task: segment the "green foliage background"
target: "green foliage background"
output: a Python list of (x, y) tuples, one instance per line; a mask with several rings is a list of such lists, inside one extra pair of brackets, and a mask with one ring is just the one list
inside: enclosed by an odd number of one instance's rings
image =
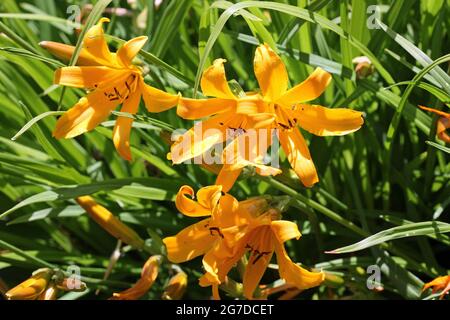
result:
[[(227, 58), (226, 69), (229, 79), (235, 79), (246, 90), (257, 88), (252, 66), (255, 45), (265, 42), (278, 50), (288, 69), (291, 84), (300, 83), (318, 65), (334, 74), (332, 84), (317, 102), (327, 107), (348, 107), (365, 112), (365, 126), (355, 133), (344, 137), (307, 137), (321, 181), (311, 189), (305, 189), (289, 169), (289, 165), (281, 154), (283, 174), (274, 179), (260, 178), (248, 170), (230, 192), (239, 199), (260, 195), (287, 195), (291, 198), (284, 218), (297, 222), (304, 237), (287, 245), (291, 258), (310, 268), (321, 268), (337, 277), (301, 294), (298, 299), (429, 299), (435, 297), (421, 294), (422, 283), (449, 271), (449, 232), (450, 176), (449, 151), (435, 137), (435, 118), (417, 108), (419, 104), (448, 111), (450, 100), (449, 59), (450, 1), (294, 0), (239, 2), (243, 11), (225, 11), (234, 3), (225, 1), (191, 0), (163, 1), (158, 9), (151, 0), (112, 1), (102, 15), (113, 18), (107, 28), (112, 47), (117, 47), (117, 37), (124, 40), (147, 34), (150, 39), (139, 59), (149, 71), (146, 82), (158, 88), (192, 97), (201, 72), (215, 58)], [(76, 45), (75, 22), (66, 20), (74, 13), (66, 10), (72, 5), (84, 7), (92, 1), (46, 0), (25, 1), (5, 0), (0, 3), (0, 209), (4, 213), (16, 204), (20, 206), (0, 219), (0, 287), (3, 291), (26, 279), (34, 270), (49, 263), (64, 269), (71, 264), (78, 265), (89, 288), (86, 292), (66, 295), (66, 299), (104, 299), (136, 282), (148, 254), (126, 248), (107, 281), (102, 279), (117, 241), (86, 216), (72, 199), (89, 193), (147, 240), (155, 252), (161, 251), (160, 238), (174, 234), (195, 221), (179, 214), (172, 201), (179, 187), (187, 183), (196, 189), (214, 183), (215, 176), (198, 165), (173, 165), (165, 158), (169, 147), (164, 141), (168, 128), (189, 128), (193, 123), (177, 118), (175, 110), (151, 115), (141, 106), (132, 138), (134, 161), (128, 164), (117, 155), (111, 140), (111, 121), (78, 139), (58, 141), (50, 137), (56, 121), (54, 116), (44, 117), (15, 141), (10, 140), (30, 119), (46, 112), (69, 109), (84, 93), (80, 90), (52, 87), (53, 71), (62, 64), (37, 45), (45, 39)], [(197, 280), (202, 271), (200, 258), (180, 266), (190, 275), (186, 299), (208, 299), (211, 291), (198, 286)], [(366, 79), (357, 79), (351, 59), (362, 55), (370, 56), (376, 71)], [(381, 266), (383, 292), (373, 292), (366, 288), (367, 266), (374, 264)], [(164, 267), (147, 298), (158, 299), (170, 276), (170, 268)], [(383, 28), (367, 29), (367, 20), (372, 21), (370, 5), (379, 5)], [(368, 246), (357, 245), (342, 249), (340, 255), (324, 252), (349, 245), (390, 228), (396, 228), (366, 240)], [(270, 269), (262, 281), (270, 284), (277, 279), (277, 270)], [(113, 7), (127, 8), (125, 16), (114, 15)], [(439, 57), (435, 67), (424, 68)]]

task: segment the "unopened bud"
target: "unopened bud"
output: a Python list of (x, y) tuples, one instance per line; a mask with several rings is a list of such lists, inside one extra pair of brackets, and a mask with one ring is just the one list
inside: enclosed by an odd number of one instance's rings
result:
[(186, 290), (188, 281), (188, 278), (186, 273), (182, 271), (180, 271), (174, 276), (170, 279), (168, 284), (162, 296), (162, 299), (167, 300), (180, 300), (183, 296)]
[(140, 249), (144, 248), (144, 240), (140, 238), (138, 234), (133, 230), (127, 226), (123, 223), (108, 210), (104, 207), (95, 202), (93, 198), (89, 196), (83, 196), (76, 199), (77, 203), (89, 214), (89, 216), (105, 230), (109, 233), (116, 238), (121, 240), (125, 243), (135, 248)]
[(52, 270), (48, 269), (40, 269), (33, 274), (32, 277), (26, 280), (15, 287), (8, 291), (5, 295), (8, 300), (34, 300), (38, 298), (46, 289), (53, 274)]

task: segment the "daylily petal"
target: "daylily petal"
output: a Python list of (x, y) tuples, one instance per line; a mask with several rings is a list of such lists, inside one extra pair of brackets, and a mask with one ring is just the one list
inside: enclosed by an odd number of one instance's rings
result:
[(202, 122), (197, 123), (190, 130), (185, 133), (172, 145), (171, 150), (170, 157), (174, 164), (178, 164), (203, 154), (216, 144), (224, 141), (226, 137), (224, 126), (219, 125), (228, 119), (225, 115), (219, 115), (210, 118)]
[(211, 66), (206, 69), (203, 73), (201, 80), (201, 87), (204, 95), (214, 97), (226, 99), (236, 99), (228, 85), (223, 64), (227, 60), (223, 59), (216, 59)]
[(247, 244), (251, 251), (249, 259), (243, 278), (244, 296), (249, 299), (253, 299), (253, 294), (270, 262), (274, 249), (271, 229), (266, 226), (255, 229), (249, 237), (249, 243)]
[(450, 127), (450, 118), (440, 117), (437, 122), (436, 134), (438, 137), (438, 138), (447, 143), (450, 143), (450, 136), (447, 132), (447, 128), (448, 130)]
[(265, 98), (270, 101), (275, 101), (279, 98), (286, 92), (288, 84), (288, 76), (284, 64), (278, 55), (266, 44), (260, 46), (256, 49), (254, 61), (254, 71), (262, 93)]
[(234, 237), (233, 230), (226, 228), (234, 227), (243, 225), (248, 224), (247, 218), (244, 214), (240, 214), (238, 211), (240, 204), (232, 195), (227, 193), (221, 196), (218, 204), (213, 211), (212, 215), (213, 217), (211, 224), (219, 226), (222, 228), (222, 234), (226, 233)]
[(78, 88), (82, 88), (93, 89), (104, 83), (105, 81), (110, 82), (112, 78), (121, 77), (126, 72), (115, 69), (107, 67), (101, 66), (92, 66), (78, 67), (66, 67), (60, 68), (55, 71), (54, 80), (54, 84), (56, 84)]
[(158, 271), (160, 260), (160, 256), (153, 256), (148, 259), (143, 268), (141, 274), (141, 278), (130, 288), (126, 290), (119, 293), (114, 293), (111, 300), (136, 300), (140, 298), (147, 293), (152, 286), (158, 275)]
[(179, 100), (177, 110), (177, 114), (181, 117), (185, 119), (199, 119), (210, 116), (216, 114), (227, 112), (232, 110), (236, 103), (234, 100), (224, 99), (219, 98), (203, 99), (192, 99), (181, 97)]
[(214, 244), (216, 237), (210, 233), (209, 227), (210, 219), (208, 218), (192, 225), (184, 229), (175, 236), (163, 238), (163, 241), (166, 246), (169, 260), (174, 263), (181, 263), (195, 258), (206, 253)]
[(216, 179), (215, 184), (221, 186), (224, 192), (228, 192), (232, 187), (238, 178), (243, 169), (243, 166), (239, 168), (233, 169), (231, 169), (232, 165), (226, 164), (224, 164), (218, 175)]
[(128, 41), (123, 45), (119, 48), (116, 55), (118, 60), (124, 67), (129, 67), (132, 63), (132, 61), (142, 48), (144, 46), (148, 39), (148, 37), (144, 36), (140, 36), (142, 37), (137, 37), (132, 39)]
[(259, 129), (263, 128), (267, 130), (269, 135), (270, 131), (270, 128), (273, 123), (276, 119), (275, 115), (271, 113), (253, 113), (251, 114), (247, 114), (247, 122), (246, 127), (255, 129)]
[(423, 106), (419, 105), (419, 109), (420, 108), (427, 111), (434, 113), (443, 117), (450, 118), (450, 113), (447, 113), (436, 109), (430, 108)]
[[(75, 50), (75, 46), (68, 45), (56, 42), (48, 41), (43, 41), (38, 44), (51, 53), (51, 54), (65, 62), (69, 62)], [(82, 48), (76, 63), (79, 66), (96, 66), (100, 65), (96, 58), (89, 53), (86, 49)]]
[(324, 107), (317, 105), (312, 105), (300, 104), (293, 113), (298, 121), (298, 124), (304, 129), (313, 134), (320, 136), (330, 136), (345, 135), (356, 131), (361, 128), (364, 122), (363, 113), (354, 110), (343, 108), (337, 108), (333, 109)]
[(197, 195), (198, 203), (204, 207), (208, 208), (212, 210), (215, 208), (222, 196), (222, 190), (221, 186), (215, 185), (211, 185), (213, 186), (209, 186), (201, 188), (197, 193)]
[(212, 208), (205, 204), (205, 198), (206, 194), (212, 195), (216, 195), (218, 191), (220, 197), (220, 187), (215, 186), (203, 188), (201, 189), (208, 189), (197, 193), (197, 196), (202, 198), (202, 202), (198, 201), (194, 201), (194, 190), (190, 186), (184, 185), (186, 186), (182, 186), (177, 194), (175, 202), (178, 210), (186, 216), (195, 217), (207, 216), (211, 215)]
[(285, 131), (283, 130), (279, 131), (279, 139), (282, 147), (285, 152), (292, 167), (302, 182), (306, 187), (310, 187), (319, 181), (315, 166), (312, 160), (307, 144), (299, 130), (294, 128), (290, 131)]
[(304, 81), (286, 92), (280, 98), (276, 100), (276, 103), (288, 108), (298, 103), (313, 100), (320, 96), (325, 90), (331, 80), (331, 74), (320, 68), (316, 68), (314, 72)]
[(311, 288), (317, 286), (321, 284), (325, 278), (324, 272), (311, 272), (307, 270), (292, 262), (292, 261), (285, 251), (284, 245), (278, 242), (279, 241), (274, 241), (275, 245), (275, 252), (276, 252), (279, 269), (280, 278), (284, 279), (286, 283), (294, 285), (299, 289), (306, 289)]
[(177, 105), (180, 97), (180, 95), (175, 95), (167, 93), (161, 90), (157, 89), (145, 84), (145, 82), (141, 79), (142, 96), (146, 107), (149, 112), (156, 113), (162, 112), (167, 110)]
[(301, 236), (301, 234), (296, 223), (290, 221), (282, 220), (275, 220), (277, 221), (272, 221), (271, 226), (271, 228), (278, 242), (283, 243), (287, 241), (296, 238), (294, 239), (299, 239)]
[(244, 254), (246, 250), (245, 246), (246, 242), (246, 238), (245, 237), (236, 243), (231, 251), (224, 242), (220, 242), (215, 245), (215, 247), (206, 254), (203, 259), (203, 265), (206, 272), (199, 280), (199, 285), (203, 287), (213, 285), (218, 285), (225, 280), (226, 276), (233, 267)]
[[(130, 136), (133, 120), (132, 118), (121, 116), (119, 116), (116, 120), (115, 126), (113, 132), (113, 141), (116, 149), (123, 159), (127, 160), (131, 162), (132, 158), (130, 147)], [(139, 105), (141, 99), (141, 95), (140, 91), (136, 91), (129, 95), (128, 99), (125, 100), (122, 107), (121, 112), (127, 113), (134, 114), (138, 111)]]
[(124, 93), (128, 91), (124, 84), (128, 75), (125, 73), (123, 77), (120, 78), (115, 82), (103, 87), (100, 87), (90, 93), (85, 97), (81, 98), (78, 103), (58, 119), (53, 135), (56, 139), (65, 138), (72, 138), (84, 133), (93, 129), (108, 117), (111, 111), (115, 109), (123, 100), (118, 98), (110, 99), (106, 93), (110, 88), (115, 87), (117, 91)]
[(433, 288), (433, 292), (435, 292), (445, 287), (450, 278), (448, 277), (450, 276), (440, 276), (427, 283), (425, 283), (422, 289), (422, 292), (432, 287), (436, 287), (437, 288)]
[(104, 22), (109, 22), (109, 18), (101, 18), (97, 24), (92, 27), (87, 31), (85, 36), (83, 40), (83, 45), (84, 49), (88, 51), (97, 61), (103, 65), (115, 65), (115, 60), (110, 51), (107, 43), (104, 36), (103, 25)]

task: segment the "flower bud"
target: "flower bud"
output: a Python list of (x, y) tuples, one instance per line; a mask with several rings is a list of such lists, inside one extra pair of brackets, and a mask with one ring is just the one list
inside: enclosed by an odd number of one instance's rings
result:
[(35, 300), (45, 291), (52, 276), (53, 272), (48, 268), (38, 270), (28, 279), (18, 285), (7, 292), (5, 295), (8, 300)]
[(143, 268), (141, 274), (141, 278), (130, 288), (126, 290), (119, 293), (114, 293), (110, 300), (136, 300), (140, 298), (147, 293), (152, 286), (158, 275), (159, 266), (161, 261), (161, 256), (153, 256), (148, 259)]
[(144, 248), (144, 240), (140, 238), (138, 234), (133, 230), (127, 226), (123, 223), (108, 210), (104, 207), (95, 202), (93, 198), (89, 196), (83, 196), (76, 199), (77, 203), (89, 214), (89, 216), (105, 230), (109, 233), (116, 238), (121, 240), (125, 243), (135, 248), (140, 249)]
[(361, 79), (366, 78), (374, 72), (374, 68), (369, 58), (365, 56), (360, 56), (362, 57), (357, 57), (352, 60), (353, 64), (356, 64), (355, 71), (358, 78)]
[(182, 271), (178, 273), (170, 279), (168, 284), (162, 296), (162, 299), (167, 300), (180, 300), (183, 296), (185, 292), (187, 287), (188, 279), (187, 274)]

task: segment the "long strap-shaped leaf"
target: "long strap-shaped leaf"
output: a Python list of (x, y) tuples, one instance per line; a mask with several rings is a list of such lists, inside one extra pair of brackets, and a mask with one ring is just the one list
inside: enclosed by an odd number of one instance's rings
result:
[(425, 222), (412, 223), (384, 230), (360, 241), (354, 244), (329, 251), (326, 253), (338, 254), (359, 251), (391, 240), (416, 236), (435, 236), (440, 233), (450, 232), (450, 224), (437, 221), (429, 221)]

